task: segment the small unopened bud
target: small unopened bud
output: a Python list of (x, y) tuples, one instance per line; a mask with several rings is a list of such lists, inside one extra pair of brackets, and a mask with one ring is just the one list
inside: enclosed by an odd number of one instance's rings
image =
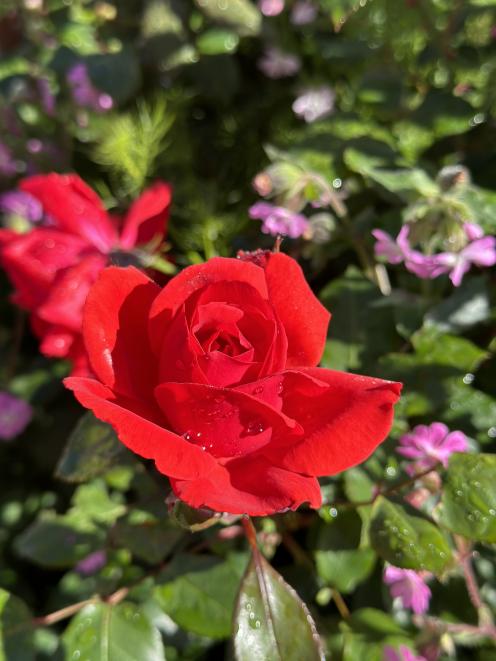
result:
[(437, 176), (437, 181), (444, 192), (456, 186), (469, 184), (471, 180), (469, 169), (462, 165), (455, 165), (451, 166), (446, 166), (440, 170)]
[(252, 183), (253, 187), (258, 194), (263, 197), (270, 195), (273, 190), (273, 185), (271, 177), (265, 172), (261, 172), (255, 176)]

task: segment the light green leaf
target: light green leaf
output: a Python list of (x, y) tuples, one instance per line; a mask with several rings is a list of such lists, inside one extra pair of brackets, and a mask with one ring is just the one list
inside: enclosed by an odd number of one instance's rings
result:
[(472, 540), (496, 543), (496, 455), (455, 453), (451, 456), (444, 484), (442, 499), (437, 513), (439, 522), (451, 531)]
[(325, 583), (338, 590), (345, 593), (351, 592), (370, 575), (374, 567), (376, 559), (376, 553), (371, 548), (364, 548), (360, 549), (336, 551), (316, 551), (315, 556), (318, 574)]
[(237, 661), (252, 661), (257, 658), (266, 661), (322, 661), (324, 656), (320, 640), (312, 618), (306, 606), (296, 593), (258, 552), (251, 560), (242, 581), (234, 616), (233, 633), (235, 657)]
[(233, 27), (240, 36), (253, 36), (258, 34), (260, 30), (262, 17), (258, 9), (248, 0), (195, 0), (195, 3), (204, 14), (213, 21)]
[(115, 605), (108, 603), (97, 603), (88, 605), (73, 618), (63, 635), (63, 642), (68, 660), (79, 659), (83, 661), (165, 661), (164, 649), (159, 631), (137, 605), (125, 602)]

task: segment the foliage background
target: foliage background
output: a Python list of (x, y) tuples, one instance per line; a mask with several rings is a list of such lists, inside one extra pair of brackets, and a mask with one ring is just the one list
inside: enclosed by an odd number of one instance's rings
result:
[[(287, 11), (275, 18), (264, 18), (249, 0), (6, 0), (0, 10), (0, 140), (15, 154), (17, 174), (0, 180), (5, 191), (29, 171), (77, 171), (112, 206), (123, 207), (156, 176), (172, 182), (174, 190), (169, 239), (177, 268), (212, 257), (273, 245), (246, 213), (256, 196), (249, 182), (271, 163), (284, 163), (324, 180), (339, 202), (329, 209), (324, 240), (288, 240), (283, 247), (301, 262), (314, 289), (333, 315), (323, 366), (401, 380), (406, 384), (391, 437), (365, 465), (322, 483), (327, 504), (318, 512), (303, 511), (257, 521), (265, 554), (309, 606), (330, 655), (337, 659), (382, 659), (384, 645), (404, 643), (425, 653), (428, 645), (444, 658), (490, 660), (495, 655), (491, 613), (496, 609), (494, 443), (496, 437), (494, 272), (473, 270), (455, 290), (446, 278), (423, 282), (399, 267), (388, 269), (392, 293), (386, 296), (377, 283), (385, 271), (374, 262), (372, 228), (397, 232), (403, 219), (435, 204), (448, 221), (456, 209), (494, 235), (496, 227), (495, 92), (496, 84), (496, 1), (484, 0), (315, 0), (320, 15), (308, 26), (294, 27)], [(97, 659), (101, 635), (108, 635), (109, 659), (171, 659), (229, 659), (233, 604), (248, 557), (243, 535), (229, 539), (221, 524), (192, 534), (171, 521), (165, 503), (167, 481), (120, 448), (107, 428), (86, 416), (60, 382), (68, 366), (42, 358), (20, 314), (9, 302), (10, 285), (1, 273), (0, 372), (3, 387), (32, 402), (36, 416), (26, 432), (12, 443), (1, 443), (0, 546), (0, 659)], [(394, 450), (399, 436), (416, 424), (440, 421), (467, 434), (477, 463), (451, 466), (445, 480), (442, 514), (433, 495), (422, 513), (411, 509), (401, 497), (411, 487)], [(382, 582), (383, 561), (437, 573), (429, 619), (416, 619), (393, 604)], [(94, 84), (115, 99), (113, 111), (99, 114), (76, 107), (64, 78), (74, 62), (85, 61)], [(337, 106), (329, 118), (306, 126), (290, 109), (295, 96), (305, 86), (325, 83), (335, 88)], [(297, 76), (275, 80), (264, 76), (257, 63), (267, 45), (298, 54), (303, 63)], [(461, 564), (452, 559), (460, 548), (476, 550), (472, 565), (483, 606), (469, 599)], [(443, 193), (435, 183), (439, 170), (448, 165), (465, 165), (472, 181)], [(41, 616), (97, 595), (115, 597), (52, 625)], [(89, 552), (106, 549), (107, 565), (86, 577), (73, 569)], [(36, 83), (44, 78), (57, 102), (52, 115), (44, 110)], [(407, 543), (400, 530), (411, 525), (414, 543)], [(456, 545), (439, 528), (463, 535)], [(310, 185), (302, 193), (311, 202), (315, 193)], [(450, 511), (461, 483), (464, 493)], [(419, 519), (430, 524), (420, 536)], [(377, 489), (388, 494), (386, 500), (376, 499)]]

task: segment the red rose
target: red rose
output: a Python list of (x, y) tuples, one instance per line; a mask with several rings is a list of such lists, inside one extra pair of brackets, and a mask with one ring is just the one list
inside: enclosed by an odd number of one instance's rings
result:
[(109, 268), (103, 272), (89, 294), (84, 313), (83, 336), (96, 379), (70, 378), (65, 381), (82, 404), (115, 428), (122, 442), (137, 454), (155, 461), (158, 470), (169, 477), (175, 494), (189, 505), (237, 514), (264, 515), (297, 507), (304, 501), (317, 508), (322, 501), (317, 477), (337, 473), (365, 460), (388, 433), (401, 384), (316, 368), (324, 347), (329, 316), (309, 288), (297, 263), (286, 255), (269, 253), (252, 262), (218, 257), (185, 269), (162, 289), (135, 268)]
[(111, 260), (113, 254), (131, 251), (136, 246), (160, 240), (165, 233), (172, 190), (166, 183), (157, 182), (136, 200), (123, 220), (107, 213), (99, 197), (78, 176), (51, 174), (30, 177), (21, 183), (21, 189), (39, 200), (50, 220), (48, 224), (33, 229), (28, 233), (20, 234), (7, 230), (0, 230), (0, 260), (15, 288), (14, 302), (31, 312), (32, 328), (41, 341), (40, 348), (44, 355), (69, 358), (73, 364), (73, 373), (88, 374), (87, 358), (81, 338), (82, 310), (88, 291), (100, 272)]

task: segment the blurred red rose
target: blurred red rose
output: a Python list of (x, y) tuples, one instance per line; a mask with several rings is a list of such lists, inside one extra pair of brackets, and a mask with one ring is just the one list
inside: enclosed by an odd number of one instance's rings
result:
[(389, 432), (401, 384), (317, 368), (324, 347), (329, 315), (310, 290), (296, 261), (281, 253), (258, 254), (252, 259), (217, 258), (185, 269), (162, 289), (135, 268), (106, 268), (88, 296), (83, 319), (84, 340), (96, 379), (70, 378), (65, 381), (81, 403), (115, 428), (122, 442), (137, 454), (155, 461), (158, 470), (169, 477), (176, 496), (190, 505), (235, 514), (264, 515), (298, 507), (304, 501), (317, 508), (322, 502), (317, 476), (334, 474), (365, 460)]
[(46, 356), (69, 358), (73, 366), (72, 374), (88, 374), (88, 364), (81, 336), (82, 310), (88, 291), (102, 269), (114, 259), (132, 252), (133, 248), (153, 242), (156, 249), (166, 230), (171, 194), (170, 186), (162, 182), (157, 182), (143, 193), (133, 204), (123, 220), (106, 212), (99, 196), (76, 175), (49, 174), (30, 177), (21, 182), (20, 188), (38, 199), (50, 220), (45, 226), (38, 226), (27, 233), (21, 234), (7, 230), (0, 230), (0, 260), (15, 288), (14, 300), (18, 305), (31, 312), (32, 329), (41, 341), (40, 350)]

